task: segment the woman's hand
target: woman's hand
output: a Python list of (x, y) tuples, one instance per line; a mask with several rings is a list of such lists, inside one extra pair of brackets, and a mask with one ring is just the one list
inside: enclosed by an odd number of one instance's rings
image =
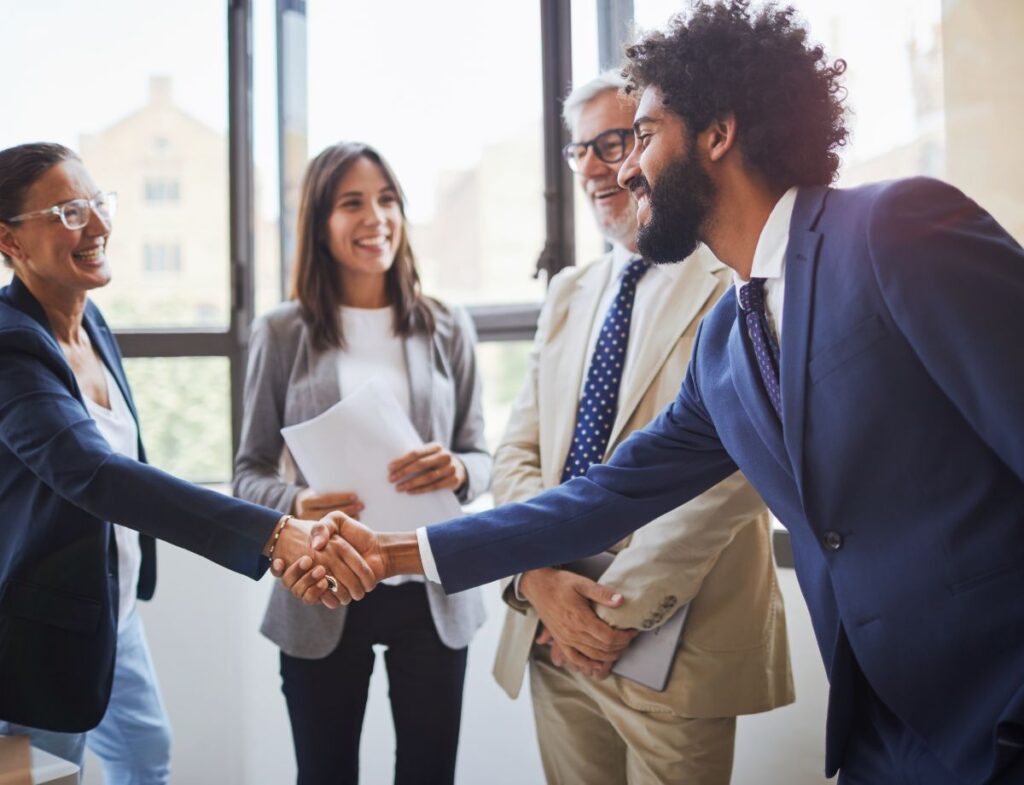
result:
[(395, 483), (397, 491), (418, 494), (441, 490), (451, 490), (456, 492), (464, 486), (467, 480), (466, 467), (451, 452), (435, 442), (427, 444), (396, 459), (388, 465), (389, 481)]
[(303, 488), (295, 497), (293, 505), (293, 514), (297, 517), (309, 520), (316, 520), (324, 517), (332, 511), (340, 511), (357, 520), (359, 519), (359, 512), (363, 510), (365, 506), (354, 492), (349, 492), (322, 494), (316, 494), (311, 488)]

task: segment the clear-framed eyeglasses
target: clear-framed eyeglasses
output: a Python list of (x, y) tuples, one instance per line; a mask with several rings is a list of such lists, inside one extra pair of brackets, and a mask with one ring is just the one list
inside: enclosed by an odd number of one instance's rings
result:
[(622, 161), (629, 153), (633, 147), (634, 135), (632, 129), (619, 128), (605, 131), (588, 141), (584, 142), (570, 143), (563, 148), (562, 155), (573, 172), (579, 172), (588, 149), (592, 146), (598, 159), (606, 163), (613, 164)]
[(117, 206), (117, 194), (113, 192), (105, 192), (97, 195), (90, 199), (75, 199), (41, 210), (22, 214), (5, 220), (8, 224), (52, 215), (57, 216), (65, 227), (70, 230), (76, 230), (84, 228), (89, 222), (91, 212), (95, 212), (106, 225), (110, 224), (116, 212)]

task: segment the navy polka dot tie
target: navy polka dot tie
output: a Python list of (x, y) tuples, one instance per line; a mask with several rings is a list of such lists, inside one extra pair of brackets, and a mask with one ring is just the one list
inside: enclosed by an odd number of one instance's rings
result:
[(768, 324), (765, 303), (765, 278), (753, 278), (739, 290), (739, 303), (754, 350), (763, 384), (776, 414), (781, 418), (781, 397), (779, 377), (779, 347), (774, 335)]
[(583, 392), (578, 405), (573, 439), (562, 475), (562, 482), (584, 474), (591, 465), (602, 461), (611, 433), (617, 410), (618, 399), (637, 283), (649, 267), (649, 263), (641, 259), (633, 259), (625, 269), (619, 290), (603, 322), (593, 354)]

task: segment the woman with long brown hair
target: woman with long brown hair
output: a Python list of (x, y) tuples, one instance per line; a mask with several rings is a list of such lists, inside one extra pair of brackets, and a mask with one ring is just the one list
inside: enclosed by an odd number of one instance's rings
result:
[[(449, 489), (466, 503), (488, 487), (491, 461), (484, 444), (480, 384), (474, 356), (474, 331), (466, 314), (422, 295), (409, 238), (402, 191), (395, 175), (379, 153), (365, 144), (343, 143), (325, 149), (307, 166), (302, 189), (291, 300), (257, 320), (252, 331), (243, 430), (234, 483), (236, 495), (303, 517), (337, 508), (357, 518), (364, 506), (355, 487), (344, 493), (317, 494), (297, 470), (282, 471), (282, 428), (315, 417), (372, 379), (390, 389), (426, 444), (382, 467), (399, 492), (418, 493)], [(357, 783), (359, 742), (375, 645), (384, 645), (397, 743), (395, 783), (438, 783), (453, 782), (467, 646), (485, 614), (477, 591), (446, 596), (438, 585), (407, 578), (385, 582), (362, 603), (336, 611), (304, 604), (284, 589), (273, 591), (261, 631), (281, 647), (281, 671), (302, 785)]]

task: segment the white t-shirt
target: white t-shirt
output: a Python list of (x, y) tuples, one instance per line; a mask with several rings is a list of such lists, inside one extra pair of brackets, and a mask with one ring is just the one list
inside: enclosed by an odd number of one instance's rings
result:
[(375, 378), (392, 391), (405, 414), (411, 415), (411, 402), (409, 381), (403, 338), (395, 335), (393, 329), (393, 311), (392, 307), (366, 309), (342, 306), (340, 310), (342, 328), (346, 347), (340, 354), (338, 372), (339, 388), (342, 399)]
[[(342, 306), (340, 310), (342, 327), (346, 348), (339, 353), (338, 376), (340, 394), (344, 398), (374, 378), (391, 390), (406, 415), (411, 417), (411, 399), (409, 379), (403, 338), (394, 334), (392, 307), (367, 309)], [(383, 581), (389, 585), (398, 585), (409, 582), (424, 582), (422, 576), (396, 576)], [(350, 489), (358, 494), (358, 487)], [(386, 473), (386, 466), (380, 470)]]
[[(134, 460), (138, 460), (138, 427), (115, 379), (104, 364), (103, 368), (107, 387), (110, 409), (105, 408), (86, 396), (85, 403), (101, 434), (113, 450)], [(142, 556), (137, 531), (115, 524), (113, 528), (118, 557), (119, 598), (118, 619), (119, 626), (128, 618), (135, 605)]]

